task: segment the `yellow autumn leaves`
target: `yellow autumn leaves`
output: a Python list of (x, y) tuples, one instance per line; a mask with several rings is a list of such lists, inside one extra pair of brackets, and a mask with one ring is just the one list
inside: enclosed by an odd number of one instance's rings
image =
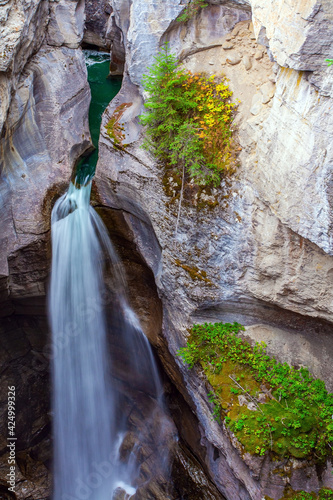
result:
[(197, 135), (203, 144), (203, 152), (206, 159), (209, 164), (219, 171), (230, 169), (231, 147), (231, 133), (230, 126), (232, 119), (232, 114), (235, 104), (230, 101), (232, 93), (228, 86), (226, 79), (221, 77), (218, 80), (215, 75), (207, 77), (203, 74), (194, 74), (189, 71), (185, 80), (182, 85), (186, 91), (192, 91), (195, 95), (194, 100), (197, 104), (193, 118), (197, 126)]

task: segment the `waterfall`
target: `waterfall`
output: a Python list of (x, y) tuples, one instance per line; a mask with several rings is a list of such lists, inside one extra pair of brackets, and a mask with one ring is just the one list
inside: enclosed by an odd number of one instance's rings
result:
[[(112, 374), (113, 367), (109, 361), (113, 359), (108, 344), (108, 332), (110, 328), (105, 311), (112, 312), (114, 333), (130, 359), (131, 370), (138, 381), (145, 373), (151, 397), (156, 401), (157, 410), (162, 404), (162, 388), (152, 351), (135, 314), (131, 309), (126, 298), (126, 286), (122, 267), (108, 236), (107, 231), (98, 215), (90, 205), (91, 181), (85, 185), (78, 187), (71, 183), (67, 193), (56, 202), (52, 212), (52, 267), (49, 300), (49, 310), (53, 341), (52, 371), (53, 379), (54, 459), (54, 487), (53, 500), (112, 500), (121, 490), (124, 498), (134, 498), (140, 471), (138, 456), (144, 433), (140, 432), (126, 460), (120, 457), (123, 440), (127, 430), (126, 418), (116, 380)], [(112, 272), (111, 286), (105, 287), (104, 278), (106, 268)], [(156, 425), (153, 414), (144, 425)], [(161, 419), (159, 432), (163, 435), (163, 424)]]

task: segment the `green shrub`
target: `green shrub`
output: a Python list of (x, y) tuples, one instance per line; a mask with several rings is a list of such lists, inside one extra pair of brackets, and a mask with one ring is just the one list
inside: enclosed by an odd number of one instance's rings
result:
[[(270, 452), (281, 457), (311, 458), (318, 462), (323, 461), (331, 454), (333, 441), (333, 394), (328, 393), (322, 380), (315, 379), (306, 368), (297, 369), (285, 363), (280, 363), (273, 357), (267, 356), (265, 343), (257, 343), (253, 346), (236, 334), (245, 328), (236, 323), (232, 324), (214, 324), (194, 325), (186, 347), (177, 352), (191, 368), (197, 363), (201, 365), (213, 389), (208, 397), (214, 405), (214, 414), (223, 419), (225, 423), (235, 434), (245, 449), (251, 453), (261, 455)], [(242, 394), (247, 403), (240, 406), (237, 399)]]
[(234, 105), (230, 100), (232, 94), (224, 78), (207, 77), (202, 74), (193, 74), (189, 71), (178, 68), (176, 57), (169, 52), (166, 44), (155, 58), (155, 62), (149, 69), (149, 73), (143, 77), (143, 88), (150, 94), (144, 105), (149, 111), (140, 117), (142, 124), (146, 126), (147, 138), (144, 145), (165, 165), (176, 169), (186, 171), (187, 175), (199, 185), (219, 184), (224, 170), (230, 170), (235, 162), (235, 158), (231, 135), (232, 112)]
[(314, 493), (314, 492), (309, 493), (304, 491), (292, 491), (292, 490), (283, 496), (283, 500), (333, 500), (333, 492), (331, 489), (325, 488), (321, 488), (318, 493)]
[(187, 5), (182, 13), (177, 19), (180, 22), (186, 22), (190, 19), (196, 16), (200, 9), (205, 8), (208, 4), (204, 1), (206, 0), (189, 0), (188, 4)]

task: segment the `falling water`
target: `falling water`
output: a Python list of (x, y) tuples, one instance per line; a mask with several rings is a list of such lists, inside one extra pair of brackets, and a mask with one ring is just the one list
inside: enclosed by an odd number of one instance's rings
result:
[[(138, 440), (126, 462), (119, 459), (119, 452), (126, 430), (126, 419), (122, 413), (120, 397), (114, 386), (108, 364), (109, 354), (107, 335), (109, 325), (106, 320), (105, 310), (114, 311), (117, 336), (131, 359), (131, 369), (138, 378), (144, 371), (150, 381), (152, 397), (160, 404), (162, 389), (149, 343), (141, 330), (138, 320), (127, 303), (122, 269), (101, 219), (90, 205), (91, 182), (79, 188), (70, 183), (69, 191), (57, 201), (52, 212), (52, 267), (49, 306), (53, 340), (54, 481), (54, 500), (111, 500), (118, 487), (126, 492), (125, 498), (131, 498), (135, 493), (139, 471), (137, 452), (141, 445)], [(104, 286), (104, 273), (107, 266), (112, 268), (112, 291)]]

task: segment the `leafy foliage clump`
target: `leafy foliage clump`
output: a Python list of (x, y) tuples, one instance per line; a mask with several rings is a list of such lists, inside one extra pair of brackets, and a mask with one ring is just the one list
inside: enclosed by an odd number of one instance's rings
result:
[(187, 5), (182, 13), (178, 18), (177, 20), (180, 22), (186, 22), (192, 18), (195, 17), (199, 10), (207, 6), (208, 4), (204, 1), (206, 0), (189, 0), (188, 4)]
[(107, 134), (111, 140), (113, 145), (117, 149), (124, 149), (127, 145), (123, 143), (125, 136), (124, 131), (124, 127), (120, 120), (124, 113), (127, 108), (131, 107), (133, 103), (123, 103), (118, 106), (114, 111), (112, 116), (109, 121), (105, 127)]
[(326, 62), (328, 63), (328, 67), (329, 66), (333, 65), (333, 59), (326, 59)]
[(303, 491), (292, 491), (283, 497), (284, 500), (333, 500), (333, 492), (331, 489), (325, 488), (321, 488), (318, 493), (312, 492), (311, 493)]
[(234, 104), (229, 100), (232, 94), (224, 78), (217, 79), (213, 76), (207, 77), (203, 74), (194, 74), (178, 67), (176, 57), (169, 53), (166, 44), (162, 50), (155, 58), (155, 63), (149, 68), (149, 74), (143, 76), (143, 84), (145, 91), (150, 94), (144, 105), (149, 111), (141, 116), (141, 123), (147, 127), (147, 139), (145, 145), (163, 164), (177, 168), (182, 167), (197, 185), (220, 184), (222, 171), (231, 169), (234, 163), (231, 124)]
[[(193, 325), (187, 345), (178, 353), (191, 369), (197, 362), (201, 365), (213, 389), (209, 394), (209, 399), (214, 405), (214, 415), (217, 420), (222, 419), (233, 432), (247, 451), (253, 454), (262, 455), (269, 451), (280, 457), (311, 458), (318, 462), (324, 461), (332, 453), (333, 435), (333, 394), (328, 393), (322, 380), (315, 379), (306, 368), (296, 368), (267, 355), (265, 343), (257, 343), (253, 346), (238, 335), (239, 331), (245, 329), (240, 324), (215, 324)], [(238, 399), (242, 395), (242, 403)]]

